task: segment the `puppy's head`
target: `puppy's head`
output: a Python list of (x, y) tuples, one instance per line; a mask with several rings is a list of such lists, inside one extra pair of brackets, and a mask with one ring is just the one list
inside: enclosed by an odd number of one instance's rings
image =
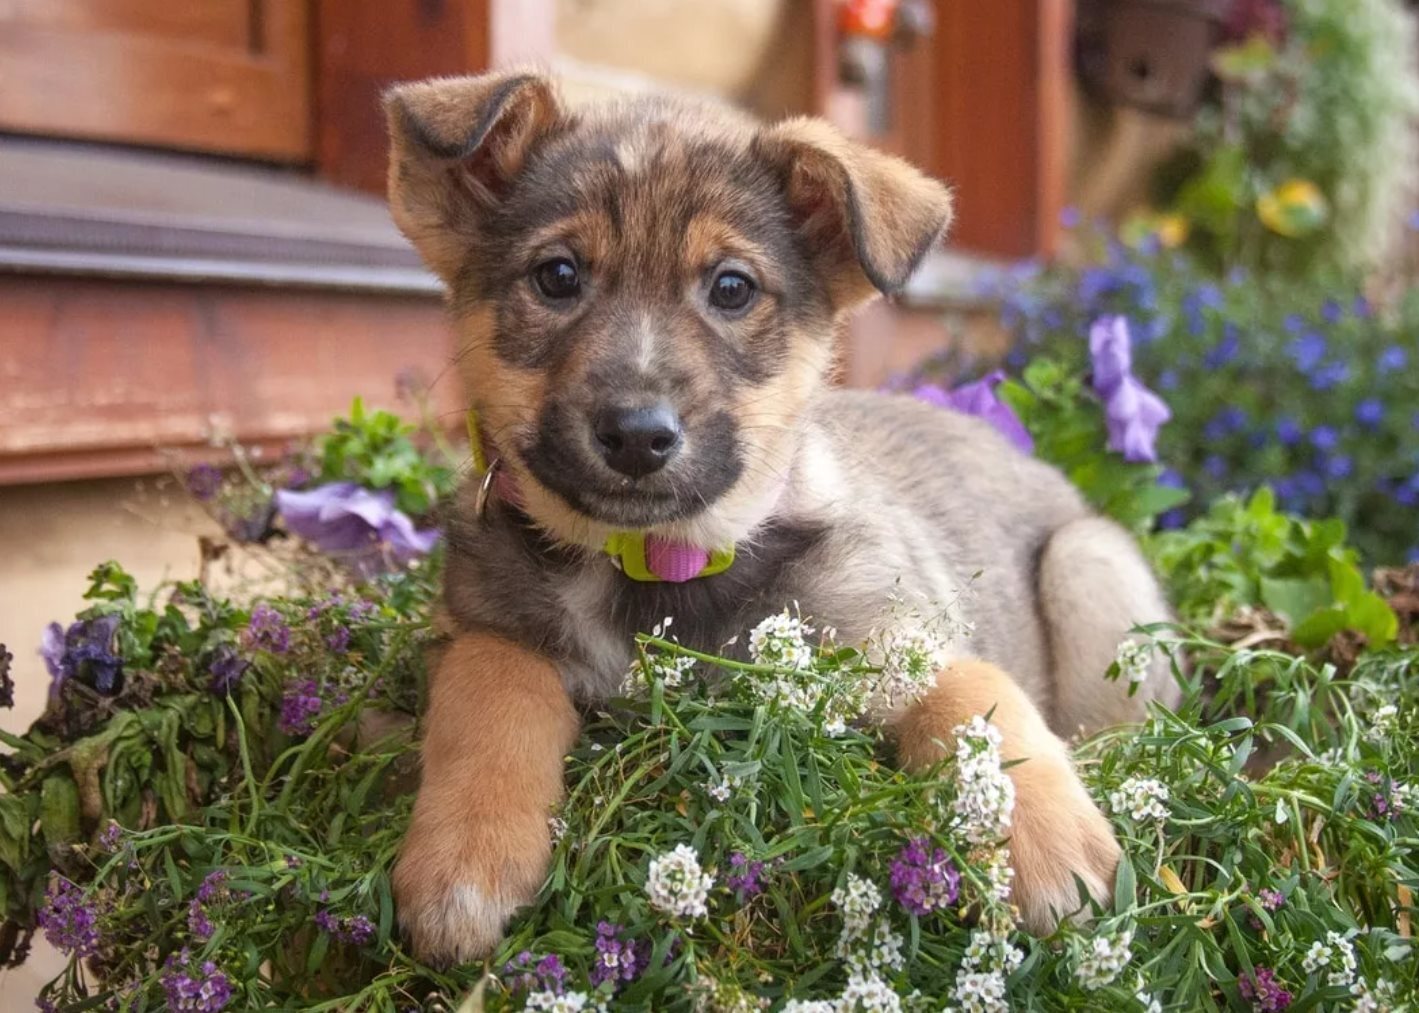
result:
[(494, 74), (400, 85), (385, 99), (392, 136), (390, 199), (395, 220), (448, 287), (457, 328), (461, 377), (494, 446), (518, 480), (527, 511), (555, 536), (569, 543), (598, 546), (611, 530), (648, 529), (710, 547), (735, 542), (768, 512), (782, 487), (801, 414), (831, 365), (838, 318), (869, 296), (899, 288), (949, 222), (949, 191), (899, 160), (850, 143), (822, 122), (802, 118), (764, 127), (731, 112), (658, 100), (638, 100), (588, 113), (566, 110), (545, 78), (528, 74)]

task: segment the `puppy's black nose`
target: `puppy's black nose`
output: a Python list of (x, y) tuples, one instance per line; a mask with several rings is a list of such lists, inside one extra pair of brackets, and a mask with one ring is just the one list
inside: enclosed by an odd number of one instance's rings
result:
[(598, 412), (593, 422), (594, 432), (598, 445), (607, 464), (617, 471), (634, 478), (650, 474), (660, 469), (676, 455), (682, 442), (683, 431), (679, 417), (668, 405), (661, 404), (649, 407), (631, 408), (604, 408)]

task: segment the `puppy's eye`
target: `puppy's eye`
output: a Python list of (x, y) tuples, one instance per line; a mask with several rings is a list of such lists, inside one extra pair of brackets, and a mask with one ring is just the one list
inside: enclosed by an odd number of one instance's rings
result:
[(542, 295), (551, 300), (565, 300), (573, 298), (580, 293), (581, 285), (578, 270), (574, 262), (566, 258), (553, 258), (538, 265), (533, 272), (534, 283)]
[(709, 302), (716, 308), (725, 312), (735, 312), (745, 309), (752, 301), (757, 291), (757, 287), (751, 278), (739, 271), (725, 270), (716, 275), (711, 283), (709, 294)]

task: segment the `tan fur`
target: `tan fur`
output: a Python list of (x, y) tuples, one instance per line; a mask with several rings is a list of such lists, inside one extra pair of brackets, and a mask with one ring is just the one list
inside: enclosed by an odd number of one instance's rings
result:
[(1081, 907), (1074, 876), (1082, 880), (1092, 897), (1103, 902), (1110, 898), (1120, 851), (1107, 820), (1098, 811), (1074, 770), (1065, 744), (1051, 732), (1036, 707), (1008, 674), (990, 663), (962, 659), (940, 674), (936, 688), (896, 720), (891, 729), (897, 743), (899, 758), (906, 768), (921, 771), (955, 749), (951, 731), (977, 715), (988, 716), (1001, 733), (1004, 761), (1023, 761), (1007, 769), (1017, 791), (1010, 836), (1011, 861), (1015, 872), (1013, 895), (1025, 927), (1041, 935), (1052, 931), (1058, 921)]
[(422, 751), (422, 785), (393, 879), (401, 923), (416, 952), (446, 960), (465, 960), (483, 955), (499, 940), (508, 915), (531, 900), (542, 883), (550, 853), (549, 819), (563, 795), (562, 761), (577, 736), (579, 721), (553, 666), (530, 652), (492, 636), (471, 634), (458, 638), (442, 657), (431, 686)]

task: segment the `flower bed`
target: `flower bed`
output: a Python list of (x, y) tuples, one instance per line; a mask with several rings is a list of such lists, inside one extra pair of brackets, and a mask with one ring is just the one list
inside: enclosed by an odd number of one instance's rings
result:
[[(440, 554), (402, 564), (403, 524), (371, 523), (372, 535), (335, 551), (247, 548), (291, 563), (288, 593), (231, 596), (188, 581), (145, 598), (117, 565), (94, 572), (87, 610), (50, 642), (56, 692), (46, 716), (25, 736), (7, 736), (0, 810), (0, 947), (15, 960), (37, 930), (74, 958), (41, 1005), (193, 1009), (529, 1008), (875, 1010), (1400, 1008), (1419, 988), (1412, 945), (1419, 766), (1419, 571), (1391, 572), (1369, 592), (1341, 538), (1280, 514), (1267, 496), (1221, 503), (1200, 522), (1149, 544), (1179, 595), (1183, 626), (1153, 631), (1159, 649), (1190, 660), (1182, 706), (1080, 744), (1080, 770), (1126, 848), (1111, 907), (1041, 940), (1015, 928), (1006, 859), (1013, 798), (987, 714), (960, 730), (958, 751), (929, 776), (902, 775), (860, 712), (929, 682), (942, 641), (970, 631), (940, 622), (876, 645), (845, 645), (787, 610), (746, 632), (752, 662), (722, 660), (681, 648), (672, 622), (645, 635), (622, 701), (592, 714), (566, 766), (568, 799), (548, 824), (557, 841), (547, 885), (490, 961), (446, 971), (418, 964), (400, 943), (388, 877), (409, 815), (415, 753), (411, 733), (422, 692)], [(316, 453), (298, 484), (396, 488), (412, 472), (436, 489), (448, 480), (425, 451), (391, 471), (379, 463), (408, 433), (370, 441), (368, 416), (330, 438), (364, 456)], [(1061, 416), (1092, 435), (1080, 459), (1093, 460), (1108, 436), (1103, 404), (1062, 373), (1007, 394), (1038, 445)], [(1157, 468), (1110, 455), (1117, 512), (1147, 518)], [(201, 488), (217, 512), (234, 518), (253, 484), (290, 480), (285, 472)], [(1138, 661), (1133, 647), (1106, 676), (1128, 680)], [(410, 531), (425, 530), (427, 504), (409, 503)]]

